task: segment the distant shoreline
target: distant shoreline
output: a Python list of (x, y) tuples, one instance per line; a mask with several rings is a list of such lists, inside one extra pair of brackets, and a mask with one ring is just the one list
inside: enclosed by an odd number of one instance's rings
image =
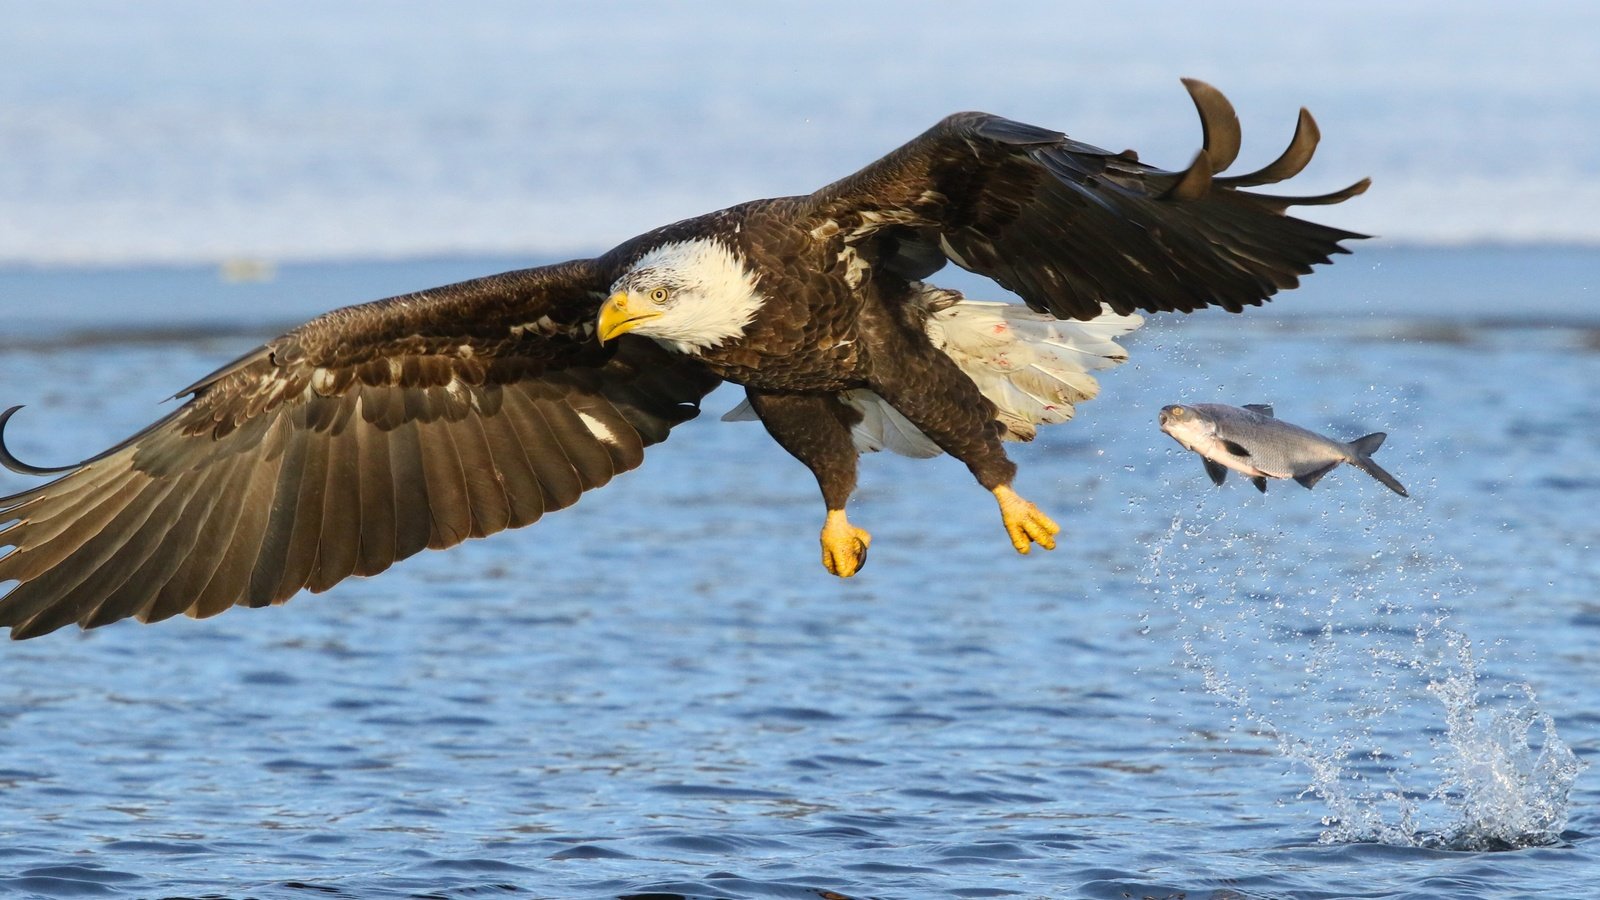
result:
[[(534, 254), (456, 254), (414, 258), (293, 262), (238, 260), (230, 270), (214, 264), (150, 264), (86, 267), (0, 267), (0, 349), (77, 346), (86, 344), (176, 342), (235, 336), (271, 336), (332, 309), (509, 270), (546, 264), (570, 257)], [(1600, 247), (1566, 244), (1540, 245), (1483, 244), (1459, 247), (1404, 245), (1373, 240), (1351, 243), (1353, 254), (1336, 256), (1333, 265), (1317, 266), (1296, 290), (1284, 292), (1246, 316), (1285, 324), (1305, 320), (1357, 320), (1369, 331), (1382, 331), (1390, 321), (1435, 323), (1426, 333), (1483, 327), (1534, 326), (1600, 327)], [(988, 281), (949, 265), (929, 280), (979, 299), (1002, 299), (1007, 295)], [(1229, 314), (1201, 312), (1186, 321)], [(1176, 316), (1153, 316), (1152, 323), (1178, 320)]]
[[(263, 267), (273, 270), (292, 268), (445, 264), (471, 262), (532, 266), (598, 255), (611, 248), (604, 245), (567, 252), (531, 249), (523, 253), (515, 250), (443, 250), (402, 253), (337, 254), (326, 256), (280, 256), (245, 252), (224, 256), (91, 260), (37, 260), (0, 258), (0, 276), (19, 274), (66, 274), (90, 272), (138, 272), (154, 270), (193, 270), (214, 271), (224, 278), (231, 271)], [(1372, 252), (1424, 253), (1548, 251), (1600, 255), (1600, 240), (1490, 240), (1436, 241), (1388, 240), (1380, 236), (1350, 245), (1363, 255)], [(257, 278), (245, 277), (237, 280), (251, 281)]]

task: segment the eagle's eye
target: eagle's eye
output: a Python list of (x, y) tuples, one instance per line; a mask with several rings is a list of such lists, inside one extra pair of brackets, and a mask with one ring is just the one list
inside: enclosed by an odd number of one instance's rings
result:
[(659, 305), (665, 303), (669, 296), (669, 291), (663, 287), (658, 287), (651, 292), (649, 296), (652, 303)]

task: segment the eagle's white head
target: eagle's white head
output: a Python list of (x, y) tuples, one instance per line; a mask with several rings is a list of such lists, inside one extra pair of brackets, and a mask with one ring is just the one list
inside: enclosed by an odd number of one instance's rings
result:
[(694, 355), (741, 336), (765, 300), (757, 290), (758, 274), (751, 272), (727, 245), (715, 239), (699, 238), (657, 247), (640, 258), (611, 286), (612, 294), (600, 309), (597, 330), (602, 343), (626, 332), (651, 337), (677, 351)]

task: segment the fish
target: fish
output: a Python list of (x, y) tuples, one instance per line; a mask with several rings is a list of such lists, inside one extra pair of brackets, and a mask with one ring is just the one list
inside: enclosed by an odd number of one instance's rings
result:
[(1308, 489), (1343, 462), (1360, 469), (1397, 494), (1409, 497), (1407, 489), (1371, 458), (1387, 438), (1384, 432), (1373, 433), (1344, 443), (1276, 418), (1272, 406), (1258, 403), (1239, 407), (1219, 404), (1165, 405), (1157, 417), (1162, 430), (1184, 447), (1200, 455), (1208, 475), (1216, 485), (1223, 485), (1228, 469), (1242, 473), (1264, 494), (1269, 478), (1291, 478)]

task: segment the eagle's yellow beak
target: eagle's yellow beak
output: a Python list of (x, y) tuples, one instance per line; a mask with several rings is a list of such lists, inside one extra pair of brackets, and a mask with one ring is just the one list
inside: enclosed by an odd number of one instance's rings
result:
[(649, 310), (635, 313), (630, 311), (628, 304), (628, 297), (626, 291), (620, 291), (613, 294), (601, 307), (597, 324), (597, 335), (602, 344), (635, 328), (644, 321), (660, 316), (660, 312)]

